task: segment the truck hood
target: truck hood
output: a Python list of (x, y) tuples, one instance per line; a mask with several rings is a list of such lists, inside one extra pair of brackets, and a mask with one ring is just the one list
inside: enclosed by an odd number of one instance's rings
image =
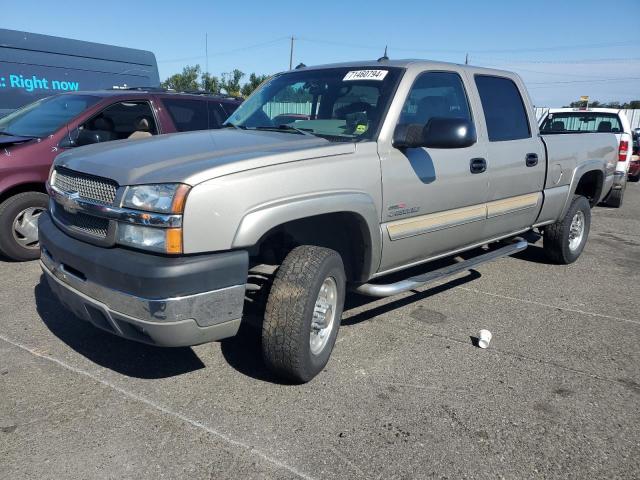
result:
[(73, 149), (59, 155), (56, 159), (56, 164), (78, 171), (115, 180), (121, 185), (160, 183), (183, 183), (194, 185), (213, 178), (238, 172), (288, 162), (352, 153), (356, 150), (354, 143), (332, 143), (322, 138), (291, 133), (264, 131), (223, 129), (162, 135), (143, 139), (114, 141)]

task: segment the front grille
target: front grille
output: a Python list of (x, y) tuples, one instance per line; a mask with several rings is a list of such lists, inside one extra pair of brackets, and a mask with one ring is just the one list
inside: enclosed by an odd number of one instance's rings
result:
[(96, 217), (79, 212), (75, 213), (70, 213), (61, 208), (56, 208), (54, 213), (56, 218), (65, 225), (68, 229), (79, 231), (97, 238), (98, 239), (105, 239), (107, 235), (109, 226), (109, 220), (104, 218)]
[(63, 167), (57, 167), (55, 173), (54, 186), (63, 191), (69, 193), (77, 192), (81, 198), (100, 204), (107, 205), (113, 205), (116, 195), (118, 184), (112, 180), (83, 173), (74, 171)]

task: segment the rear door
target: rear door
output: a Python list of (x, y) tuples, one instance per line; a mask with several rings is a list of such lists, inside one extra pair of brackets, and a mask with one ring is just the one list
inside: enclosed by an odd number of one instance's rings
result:
[(527, 228), (534, 224), (542, 205), (542, 193), (546, 170), (546, 160), (544, 146), (537, 133), (534, 113), (528, 102), (528, 97), (521, 95), (524, 90), (519, 79), (495, 75), (477, 74), (472, 77), (479, 96), (488, 138), (487, 147), (488, 196), (487, 201), (487, 220), (485, 224), (484, 236), (487, 240)]

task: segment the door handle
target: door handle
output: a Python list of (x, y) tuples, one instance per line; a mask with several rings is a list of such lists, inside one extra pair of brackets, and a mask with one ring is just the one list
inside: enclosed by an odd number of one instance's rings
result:
[(483, 158), (472, 158), (470, 161), (470, 171), (472, 174), (476, 174), (485, 172), (487, 167), (487, 163), (485, 159)]
[(538, 163), (538, 155), (535, 153), (528, 153), (526, 156), (526, 166), (529, 167), (533, 167), (537, 165)]

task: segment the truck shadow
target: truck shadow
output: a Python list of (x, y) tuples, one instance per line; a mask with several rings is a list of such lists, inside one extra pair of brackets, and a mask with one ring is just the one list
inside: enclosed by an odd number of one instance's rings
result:
[(43, 276), (41, 276), (40, 281), (34, 290), (37, 311), (47, 328), (59, 339), (86, 358), (99, 365), (130, 377), (149, 379), (165, 378), (179, 375), (204, 368), (204, 364), (191, 348), (161, 348), (130, 341), (101, 330), (78, 318), (61, 305), (52, 293)]
[[(263, 312), (253, 305), (249, 307), (249, 314), (243, 318), (243, 324), (238, 334), (234, 337), (221, 341), (221, 352), (230, 366), (239, 372), (254, 379), (272, 383), (288, 384), (272, 374), (266, 367), (263, 361), (261, 351), (261, 331)], [(348, 313), (355, 309), (359, 312), (354, 315), (344, 318), (341, 323), (341, 328), (348, 328), (358, 323), (369, 320), (395, 309), (400, 308), (425, 299), (474, 280), (482, 276), (477, 271), (473, 270), (467, 275), (422, 291), (414, 291), (413, 295), (406, 296), (380, 305), (380, 299), (368, 297), (353, 293), (348, 293), (346, 299), (344, 313)]]

